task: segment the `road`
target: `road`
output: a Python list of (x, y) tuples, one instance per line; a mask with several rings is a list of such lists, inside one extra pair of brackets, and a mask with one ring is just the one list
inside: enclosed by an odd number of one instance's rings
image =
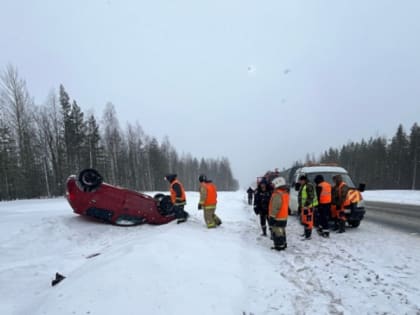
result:
[(370, 221), (374, 222), (395, 228), (403, 231), (409, 233), (416, 234), (420, 234), (420, 205), (409, 205), (389, 203), (379, 202), (371, 202), (365, 201), (366, 209), (366, 214), (365, 218)]

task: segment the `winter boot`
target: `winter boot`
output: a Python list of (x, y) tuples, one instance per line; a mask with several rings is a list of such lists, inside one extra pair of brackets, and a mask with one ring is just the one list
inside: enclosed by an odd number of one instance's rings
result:
[(285, 250), (287, 246), (285, 240), (286, 240), (284, 236), (276, 236), (275, 234), (274, 239), (274, 246), (271, 248), (278, 251)]
[(327, 238), (329, 238), (329, 233), (330, 235), (329, 230), (323, 230), (322, 235), (322, 237)]
[(339, 223), (339, 226), (338, 233), (344, 233), (345, 231), (345, 221), (341, 220)]
[(339, 223), (337, 219), (335, 219), (334, 222), (333, 231), (337, 231), (339, 228)]
[(304, 235), (305, 239), (307, 240), (311, 239), (312, 231), (312, 229), (305, 228)]
[(262, 228), (262, 232), (261, 236), (267, 236), (267, 231), (266, 226), (263, 226)]
[(218, 227), (219, 226), (222, 224), (222, 220), (217, 216), (215, 214), (214, 219), (214, 221)]

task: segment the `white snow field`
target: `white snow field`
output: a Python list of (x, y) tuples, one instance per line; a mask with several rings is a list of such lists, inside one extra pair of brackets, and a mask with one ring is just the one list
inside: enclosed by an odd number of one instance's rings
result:
[[(315, 235), (311, 241), (300, 241), (301, 229), (294, 216), (289, 219), (288, 231), (288, 249), (282, 253), (270, 250), (271, 240), (261, 237), (257, 218), (245, 201), (245, 192), (219, 193), (218, 213), (224, 222), (219, 229), (207, 230), (204, 226), (201, 211), (196, 210), (198, 193), (188, 193), (188, 210), (192, 217), (187, 223), (178, 225), (174, 222), (161, 226), (118, 227), (89, 220), (74, 214), (65, 199), (0, 202), (0, 315), (17, 315), (130, 314), (239, 314), (420, 314), (420, 238), (366, 222), (357, 229), (350, 229), (344, 234), (332, 234), (331, 239), (323, 239)], [(68, 277), (53, 288), (50, 284), (56, 271)], [(91, 259), (85, 257), (95, 253), (102, 253)]]
[(370, 191), (365, 191), (363, 194), (364, 199), (367, 201), (382, 202), (386, 202), (403, 204), (416, 205), (420, 205), (420, 190), (372, 190)]

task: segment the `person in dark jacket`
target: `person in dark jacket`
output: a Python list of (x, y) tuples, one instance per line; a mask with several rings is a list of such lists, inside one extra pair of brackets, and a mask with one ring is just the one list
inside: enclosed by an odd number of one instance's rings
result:
[(180, 181), (177, 178), (177, 174), (169, 174), (164, 177), (170, 184), (170, 193), (174, 211), (177, 219), (177, 224), (182, 223), (186, 221), (189, 215), (184, 209), (186, 202), (186, 196), (184, 188)]
[(268, 211), (272, 192), (270, 186), (265, 179), (262, 179), (259, 184), (255, 192), (254, 199), (254, 210), (255, 214), (260, 216), (260, 223), (262, 231), (262, 236), (267, 236)]
[(251, 205), (252, 205), (253, 201), (254, 193), (254, 189), (253, 191), (252, 187), (249, 187), (247, 191), (248, 197), (248, 204)]

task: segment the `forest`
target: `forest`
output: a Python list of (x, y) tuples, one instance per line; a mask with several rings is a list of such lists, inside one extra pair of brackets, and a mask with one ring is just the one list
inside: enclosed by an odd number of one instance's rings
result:
[(188, 153), (180, 155), (167, 138), (160, 141), (146, 134), (138, 122), (128, 124), (122, 129), (117, 116), (117, 108), (111, 103), (107, 103), (100, 120), (92, 113), (85, 114), (76, 100), (70, 97), (64, 86), (60, 85), (58, 91), (51, 91), (43, 104), (36, 104), (30, 94), (25, 81), (19, 74), (16, 68), (10, 65), (1, 72), (0, 81), (0, 200), (59, 196), (64, 194), (66, 180), (68, 176), (86, 168), (95, 168), (102, 174), (106, 182), (140, 191), (165, 191), (169, 187), (163, 176), (169, 173), (176, 172), (187, 190), (198, 190), (198, 175), (204, 173), (215, 182), (219, 190), (237, 190), (239, 185), (232, 173), (229, 160), (225, 157), (217, 158), (197, 158)]
[[(350, 142), (338, 148), (330, 148), (321, 154), (320, 158), (315, 160), (315, 162), (326, 163), (335, 163), (347, 169), (352, 177), (356, 184), (361, 183), (365, 183), (368, 189), (420, 189), (420, 126), (415, 122), (408, 133), (400, 124), (392, 138), (380, 137), (372, 137), (367, 140), (363, 139), (358, 142)], [(305, 162), (314, 161), (308, 154)]]

